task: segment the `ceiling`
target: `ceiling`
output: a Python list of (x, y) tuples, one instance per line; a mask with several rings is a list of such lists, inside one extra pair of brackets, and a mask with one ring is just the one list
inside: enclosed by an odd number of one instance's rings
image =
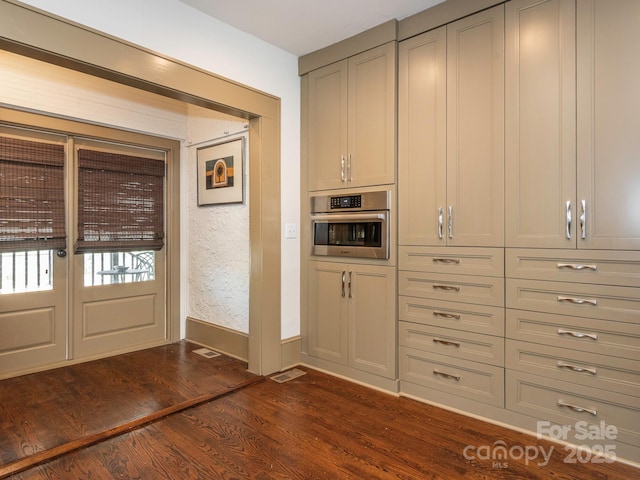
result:
[(252, 35), (295, 55), (300, 56), (328, 46), (392, 19), (401, 19), (440, 3), (445, 0), (241, 0), (180, 0), (180, 1), (240, 30)]

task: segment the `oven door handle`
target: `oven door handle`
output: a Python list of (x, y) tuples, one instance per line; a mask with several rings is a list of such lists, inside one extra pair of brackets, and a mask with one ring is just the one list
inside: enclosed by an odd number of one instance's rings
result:
[(350, 223), (356, 221), (379, 220), (387, 220), (387, 212), (378, 212), (372, 213), (362, 213), (340, 214), (312, 214), (311, 217), (312, 221), (316, 223)]

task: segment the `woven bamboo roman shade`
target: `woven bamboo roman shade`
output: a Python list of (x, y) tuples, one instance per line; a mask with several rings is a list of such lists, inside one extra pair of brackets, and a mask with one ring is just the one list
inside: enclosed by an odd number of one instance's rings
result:
[(88, 252), (157, 250), (164, 246), (163, 204), (164, 200), (164, 179), (165, 165), (164, 161), (129, 155), (85, 149), (78, 149), (78, 238), (75, 247), (75, 253)]
[(1, 136), (0, 141), (0, 251), (19, 251), (64, 248), (66, 243), (64, 181), (65, 145), (33, 141)]

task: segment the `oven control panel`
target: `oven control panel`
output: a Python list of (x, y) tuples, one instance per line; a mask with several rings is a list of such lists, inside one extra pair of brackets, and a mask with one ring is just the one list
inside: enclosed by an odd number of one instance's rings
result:
[(330, 209), (355, 208), (362, 208), (362, 200), (361, 195), (351, 195), (349, 196), (342, 196), (330, 197)]
[(312, 195), (310, 198), (310, 211), (311, 215), (319, 213), (355, 212), (383, 210), (389, 210), (390, 204), (390, 192), (387, 190), (357, 193), (353, 192), (344, 192), (344, 194), (325, 195)]

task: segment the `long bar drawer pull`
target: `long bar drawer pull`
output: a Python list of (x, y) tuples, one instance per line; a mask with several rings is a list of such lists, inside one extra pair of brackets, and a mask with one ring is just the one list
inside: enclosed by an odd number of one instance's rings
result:
[(597, 341), (598, 338), (596, 334), (592, 334), (579, 332), (570, 331), (561, 329), (558, 329), (557, 333), (559, 334), (557, 335), (567, 335), (578, 338), (590, 338)]
[(597, 416), (597, 410), (593, 409), (590, 409), (570, 404), (566, 403), (561, 400), (558, 400), (557, 405), (562, 407), (566, 407), (577, 412), (586, 412), (594, 416)]
[(446, 378), (455, 379), (456, 381), (460, 381), (461, 377), (459, 376), (454, 375), (441, 372), (437, 370), (433, 370), (433, 374), (441, 376)]
[(590, 265), (576, 264), (562, 263), (558, 263), (556, 268), (565, 268), (575, 270), (589, 270), (596, 271), (597, 269), (597, 265)]
[(597, 300), (593, 299), (588, 299), (576, 298), (572, 297), (558, 296), (557, 299), (560, 302), (568, 302), (570, 303), (582, 305), (583, 304), (587, 304), (595, 306), (597, 305)]
[(433, 338), (433, 342), (448, 346), (451, 346), (460, 347), (460, 343), (456, 342), (448, 341), (436, 338)]
[(560, 368), (564, 368), (577, 372), (587, 372), (591, 374), (596, 375), (597, 373), (597, 369), (595, 368), (587, 367), (583, 367), (569, 364), (559, 361), (557, 363), (557, 367)]
[(455, 258), (437, 257), (432, 258), (433, 262), (451, 264), (460, 264), (460, 259)]
[(444, 312), (434, 311), (432, 316), (437, 316), (450, 319), (454, 319), (458, 320), (462, 317), (461, 316), (460, 314), (453, 314)]
[(434, 284), (432, 289), (436, 289), (448, 291), (454, 291), (458, 292), (460, 291), (460, 287), (458, 286), (452, 286), (446, 285)]

